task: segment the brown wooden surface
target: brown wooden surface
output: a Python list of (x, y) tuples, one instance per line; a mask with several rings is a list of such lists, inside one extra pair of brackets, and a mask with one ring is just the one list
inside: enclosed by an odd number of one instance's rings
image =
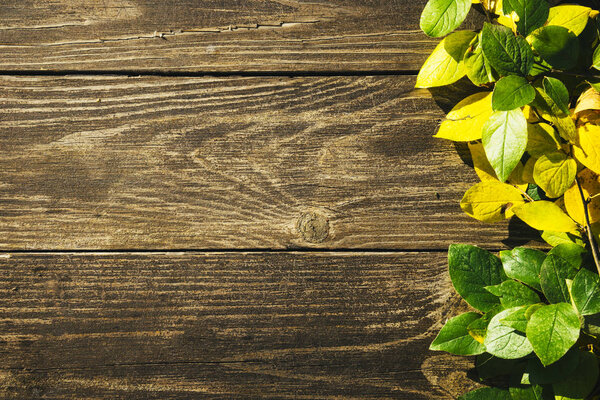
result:
[(0, 77), (0, 146), (4, 151), (0, 163), (0, 247), (4, 249), (281, 249), (301, 247), (395, 249), (445, 249), (453, 242), (467, 242), (497, 248), (524, 237), (522, 233), (510, 234), (505, 225), (489, 225), (467, 218), (457, 205), (465, 190), (478, 179), (449, 142), (431, 138), (443, 114), (426, 90), (413, 91), (414, 77), (359, 77), (244, 78), (86, 77)]
[[(427, 351), (428, 345), (444, 321), (465, 307), (451, 287), (446, 271), (446, 247), (453, 242), (466, 242), (494, 249), (526, 243), (539, 246), (536, 235), (516, 223), (485, 225), (463, 215), (457, 203), (465, 190), (478, 179), (466, 163), (465, 149), (431, 137), (446, 111), (464, 90), (414, 91), (415, 73), (435, 43), (417, 30), (423, 0), (25, 0), (0, 2), (0, 338), (0, 399), (31, 400), (133, 399), (452, 399), (477, 384), (467, 374), (473, 360)], [(464, 25), (470, 28), (478, 17), (473, 15)]]
[(207, 0), (23, 0), (18, 2), (3, 1), (0, 5), (0, 70), (20, 71), (25, 70), (143, 70), (193, 72), (216, 71), (226, 72), (313, 71), (350, 71), (417, 70), (435, 43), (419, 31), (419, 15), (426, 1), (354, 0)]
[(453, 293), (445, 271), (445, 255), (438, 253), (288, 253), (74, 254), (8, 254), (0, 259), (0, 296), (4, 299), (0, 308), (0, 357), (0, 397), (15, 399), (73, 399), (93, 398), (122, 399), (260, 398), (353, 399), (444, 399), (462, 392), (464, 384), (476, 385), (466, 377), (469, 362), (425, 351), (441, 322), (455, 311), (460, 299)]

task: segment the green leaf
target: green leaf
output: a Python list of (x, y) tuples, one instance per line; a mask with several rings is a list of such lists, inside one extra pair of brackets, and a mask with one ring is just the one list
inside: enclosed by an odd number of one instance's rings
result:
[(516, 24), (518, 32), (525, 36), (534, 30), (544, 25), (548, 18), (549, 14), (549, 3), (545, 0), (503, 0), (503, 11), (506, 15), (510, 14), (514, 11), (519, 18)]
[(558, 303), (562, 302), (566, 303), (570, 303), (570, 296), (566, 281), (568, 279), (573, 279), (576, 275), (578, 271), (569, 262), (562, 258), (555, 255), (548, 255), (544, 261), (541, 269), (540, 280), (543, 292), (547, 299), (551, 303)]
[(542, 264), (547, 255), (538, 250), (519, 247), (510, 251), (506, 250), (500, 252), (500, 256), (503, 266), (505, 272), (508, 277), (522, 282), (538, 290), (541, 290), (540, 279), (540, 272)]
[(471, 7), (471, 0), (429, 0), (422, 13), (420, 20), (420, 26), (424, 33), (432, 37), (442, 37), (456, 29), (465, 19)]
[(514, 75), (510, 75), (500, 79), (496, 84), (493, 92), (492, 101), (492, 106), (495, 111), (509, 111), (527, 105), (535, 99), (536, 91), (525, 78)]
[(580, 321), (578, 315), (570, 304), (564, 303), (559, 303), (541, 307), (532, 315), (528, 323), (526, 331), (529, 340), (534, 351), (544, 366), (547, 366), (555, 362), (565, 355), (570, 348), (575, 344), (579, 337), (580, 329)]
[(526, 305), (517, 308), (513, 308), (511, 312), (506, 315), (500, 322), (501, 324), (514, 329), (519, 332), (525, 333), (528, 320), (526, 315), (526, 311), (531, 307)]
[(539, 54), (541, 58), (554, 68), (565, 70), (571, 69), (577, 65), (579, 54), (579, 42), (574, 34), (564, 27), (552, 25), (542, 27), (532, 32), (528, 39), (535, 51)]
[[(553, 104), (557, 107), (567, 116), (569, 115), (569, 94), (568, 90), (564, 84), (559, 80), (555, 78), (551, 77), (545, 77), (542, 81), (543, 88), (546, 95), (552, 100)], [(554, 106), (551, 111), (555, 111)]]
[(559, 151), (556, 151), (542, 155), (536, 162), (534, 168), (533, 176), (536, 184), (543, 189), (549, 198), (557, 198), (561, 196), (574, 184), (577, 172), (577, 163), (574, 159)]
[(454, 244), (450, 246), (448, 255), (449, 263), (449, 272), (454, 288), (463, 298), (469, 304), (480, 311), (487, 312), (500, 303), (499, 299), (495, 296), (487, 291), (484, 287), (495, 285), (500, 283), (506, 278), (504, 274), (500, 260), (498, 258), (487, 251), (474, 246), (461, 244)]
[(518, 332), (513, 328), (503, 325), (501, 321), (515, 311), (516, 307), (501, 312), (492, 318), (489, 324), (484, 343), (487, 352), (497, 357), (507, 359), (515, 359), (524, 357), (532, 352), (532, 347), (526, 336)]
[(501, 305), (505, 308), (509, 308), (526, 305), (534, 304), (540, 302), (540, 298), (533, 290), (518, 282), (513, 280), (506, 280), (500, 284), (486, 287), (486, 290), (500, 298)]
[(483, 85), (496, 81), (496, 74), (483, 52), (481, 44), (480, 33), (477, 38), (472, 42), (470, 47), (464, 57), (464, 63), (467, 73), (468, 78), (476, 85)]
[(511, 400), (510, 393), (506, 390), (495, 388), (490, 387), (486, 387), (472, 391), (459, 397), (458, 400)]
[(557, 400), (584, 399), (592, 392), (598, 380), (599, 371), (597, 358), (593, 353), (585, 352), (581, 352), (579, 362), (576, 368), (571, 375), (559, 382), (552, 385)]
[(458, 31), (444, 38), (436, 47), (432, 53), (427, 59), (418, 74), (415, 88), (426, 88), (449, 85), (461, 79), (466, 73), (466, 68), (463, 61), (464, 56), (471, 42), (477, 33), (470, 31)]
[(539, 385), (511, 385), (509, 388), (510, 395), (512, 400), (554, 400), (554, 395), (550, 389)]
[(465, 356), (482, 354), (485, 350), (482, 344), (474, 340), (470, 335), (466, 327), (474, 321), (479, 319), (482, 315), (472, 312), (468, 312), (451, 319), (446, 323), (430, 346), (430, 350), (445, 351), (452, 354)]
[(541, 385), (550, 384), (557, 382), (572, 374), (579, 363), (581, 352), (575, 348), (573, 348), (567, 352), (564, 356), (554, 363), (546, 367), (542, 365), (539, 359), (535, 358), (530, 359), (527, 364), (526, 371), (529, 376), (529, 380), (531, 384), (537, 384)]
[(499, 111), (493, 114), (486, 123), (483, 128), (482, 135), (482, 141), (487, 157), (497, 176), (501, 182), (505, 182), (519, 162), (525, 151), (527, 143), (527, 122), (520, 108), (510, 111)]
[[(600, 70), (600, 45), (598, 45), (594, 51), (592, 65), (595, 69)], [(596, 83), (596, 85), (595, 87), (597, 91), (599, 89), (597, 88), (600, 83)]]
[(523, 38), (515, 36), (509, 28), (503, 26), (486, 23), (483, 28), (481, 36), (482, 38), (482, 47), (485, 55), (494, 69), (504, 76), (513, 74), (525, 76), (529, 74), (533, 64), (534, 56), (528, 44)]
[(547, 255), (552, 255), (557, 256), (563, 259), (569, 263), (573, 268), (578, 269), (582, 266), (584, 260), (587, 253), (586, 249), (581, 245), (573, 243), (564, 243), (556, 246), (549, 251)]
[(573, 301), (581, 314), (585, 316), (600, 313), (600, 276), (586, 269), (581, 269), (574, 278), (571, 290)]
[(531, 202), (516, 206), (511, 209), (520, 219), (535, 229), (544, 231), (567, 232), (573, 232), (577, 230), (577, 224), (557, 205), (549, 201), (540, 200), (540, 201)]
[(510, 393), (506, 390), (497, 388), (489, 387), (474, 390), (459, 397), (458, 400), (511, 400)]
[(502, 306), (498, 305), (486, 313), (478, 319), (471, 322), (467, 327), (468, 332), (471, 336), (475, 340), (480, 343), (483, 344), (485, 336), (487, 332), (487, 328), (492, 318), (498, 313), (502, 311)]

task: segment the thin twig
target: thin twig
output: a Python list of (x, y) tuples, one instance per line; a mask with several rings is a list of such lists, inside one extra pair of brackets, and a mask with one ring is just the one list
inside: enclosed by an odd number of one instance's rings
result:
[(595, 239), (592, 232), (589, 214), (588, 205), (590, 201), (589, 199), (585, 198), (584, 192), (578, 177), (576, 177), (576, 181), (583, 204), (586, 223), (586, 229), (585, 229), (587, 233), (595, 264), (599, 274), (600, 274), (600, 257)]

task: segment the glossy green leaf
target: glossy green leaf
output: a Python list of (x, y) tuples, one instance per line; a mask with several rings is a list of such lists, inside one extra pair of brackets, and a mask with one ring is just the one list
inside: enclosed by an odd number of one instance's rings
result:
[(564, 243), (556, 246), (549, 251), (547, 255), (552, 255), (560, 257), (569, 263), (573, 268), (578, 269), (581, 267), (586, 257), (587, 251), (583, 246), (573, 243)]
[(510, 393), (506, 390), (495, 388), (490, 387), (486, 387), (472, 391), (459, 397), (458, 400), (511, 400)]
[(485, 336), (487, 332), (487, 328), (491, 320), (495, 315), (503, 310), (501, 305), (498, 305), (489, 311), (479, 318), (473, 321), (467, 326), (467, 330), (471, 337), (475, 339), (479, 343), (483, 344)]
[(507, 359), (516, 359), (524, 357), (532, 352), (532, 347), (526, 336), (518, 332), (513, 328), (504, 325), (500, 322), (517, 309), (512, 308), (499, 313), (493, 317), (489, 324), (484, 343), (487, 352), (497, 357)]
[(586, 269), (581, 269), (574, 278), (571, 290), (572, 299), (577, 308), (582, 315), (591, 315), (600, 313), (600, 276), (596, 273), (590, 271)]
[(504, 14), (510, 14), (514, 11), (519, 18), (516, 24), (518, 32), (523, 35), (526, 36), (534, 30), (544, 25), (548, 18), (549, 14), (549, 3), (545, 0), (503, 0), (503, 8)]
[(500, 259), (487, 251), (474, 246), (461, 244), (455, 244), (450, 246), (448, 255), (449, 265), (449, 272), (454, 288), (463, 298), (469, 304), (480, 311), (487, 312), (500, 303), (499, 299), (484, 288), (488, 286), (496, 285), (502, 282), (506, 277), (503, 271)]
[(509, 111), (526, 105), (530, 103), (535, 99), (536, 91), (525, 78), (515, 75), (510, 75), (500, 79), (495, 86), (492, 97), (492, 106), (495, 111)]
[(546, 256), (546, 254), (538, 250), (519, 247), (510, 251), (506, 250), (500, 252), (500, 256), (503, 266), (503, 268), (507, 276), (513, 279), (518, 280), (538, 290), (541, 290), (540, 277), (541, 266)]
[(485, 55), (494, 69), (504, 76), (513, 74), (525, 76), (528, 75), (533, 65), (534, 56), (528, 43), (521, 37), (516, 37), (509, 28), (502, 26), (486, 23), (483, 28), (481, 36), (482, 42), (482, 47)]
[(593, 353), (587, 352), (581, 352), (579, 362), (575, 370), (567, 377), (559, 382), (552, 385), (555, 395), (556, 400), (564, 400), (585, 399), (592, 391), (596, 385), (599, 374), (598, 359)]
[(509, 387), (509, 391), (512, 400), (555, 400), (552, 392), (549, 388), (538, 385), (512, 385)]
[(479, 34), (477, 39), (472, 42), (469, 50), (465, 53), (464, 60), (464, 64), (468, 78), (476, 85), (484, 85), (488, 83), (495, 82), (497, 73), (493, 69), (483, 52), (480, 39), (481, 35)]
[(535, 291), (516, 281), (512, 280), (506, 280), (500, 284), (486, 287), (486, 290), (500, 298), (501, 305), (505, 308), (509, 308), (533, 304), (540, 302), (540, 298)]
[(484, 346), (473, 338), (469, 333), (467, 329), (468, 325), (482, 316), (473, 312), (468, 312), (451, 319), (446, 323), (430, 346), (430, 350), (445, 351), (457, 355), (475, 355), (482, 354), (485, 350)]
[(561, 302), (570, 303), (570, 296), (566, 281), (568, 279), (573, 279), (576, 275), (578, 271), (569, 262), (562, 258), (555, 255), (548, 255), (542, 265), (540, 277), (541, 286), (544, 294), (550, 303), (559, 303)]
[(558, 303), (545, 306), (538, 309), (531, 317), (527, 325), (526, 333), (529, 340), (534, 351), (539, 358), (543, 365), (547, 366), (557, 361), (566, 354), (569, 349), (574, 345), (579, 337), (580, 329), (580, 321), (578, 315), (570, 304), (564, 303)]
[(482, 141), (487, 157), (497, 176), (501, 182), (505, 182), (511, 174), (519, 162), (525, 151), (527, 144), (527, 122), (521, 110), (517, 109), (510, 111), (498, 111), (491, 116), (483, 127), (482, 136)]
[(465, 19), (471, 7), (471, 0), (429, 0), (422, 13), (420, 20), (420, 26), (424, 33), (432, 37), (441, 37), (447, 35), (458, 27)]
[[(565, 114), (563, 115), (569, 115), (569, 94), (568, 90), (564, 84), (558, 79), (551, 77), (545, 77), (542, 81), (542, 86), (546, 95), (551, 99), (553, 104)], [(555, 112), (557, 111), (555, 107), (552, 107), (552, 111)]]
[(528, 39), (535, 51), (539, 54), (541, 58), (554, 68), (562, 70), (567, 70), (572, 68), (577, 64), (579, 55), (579, 42), (574, 34), (564, 27), (552, 25), (542, 27), (532, 32)]
[(515, 308), (513, 308), (511, 312), (506, 314), (506, 315), (500, 322), (501, 324), (514, 329), (519, 332), (526, 333), (526, 328), (528, 320), (526, 312), (530, 306), (526, 305)]

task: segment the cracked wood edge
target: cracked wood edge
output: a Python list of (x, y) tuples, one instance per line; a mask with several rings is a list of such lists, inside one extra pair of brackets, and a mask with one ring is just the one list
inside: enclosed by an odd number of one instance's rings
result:
[(477, 178), (471, 168), (461, 161), (461, 153), (448, 142), (431, 138), (443, 114), (429, 92), (413, 89), (414, 77), (187, 78), (87, 76), (57, 77), (8, 77), (0, 78), (0, 222), (0, 249), (78, 249), (284, 249), (309, 247), (327, 249), (446, 249), (450, 243), (463, 242), (495, 248), (524, 243), (539, 236), (514, 224), (484, 224), (466, 217), (459, 208), (460, 197)]
[[(0, 71), (111, 71), (245, 72), (260, 72), (413, 71), (418, 69), (437, 41), (426, 37), (419, 29), (419, 15), (426, 1), (352, 0), (332, 0), (324, 2), (246, 0), (242, 2), (231, 0), (198, 1), (108, 0), (93, 2), (66, 0), (40, 0), (34, 8), (11, 3), (0, 4)], [(465, 23), (465, 28), (475, 28), (476, 15)]]
[(289, 253), (87, 254), (6, 254), (0, 261), (0, 352), (4, 358), (0, 371), (0, 394), (12, 399), (48, 398), (57, 399), (156, 399), (225, 398), (396, 399), (451, 399), (476, 384), (466, 377), (473, 360), (427, 351), (428, 345), (445, 320), (466, 307), (452, 289), (446, 271), (446, 253)]

